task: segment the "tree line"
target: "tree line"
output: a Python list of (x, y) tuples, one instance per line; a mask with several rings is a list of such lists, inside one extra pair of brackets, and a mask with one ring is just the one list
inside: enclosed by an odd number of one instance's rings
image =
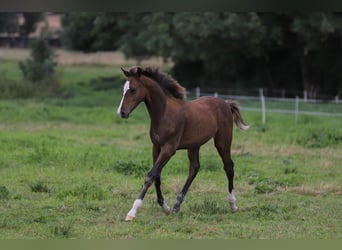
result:
[(294, 96), (306, 90), (309, 97), (330, 98), (337, 95), (342, 96), (342, 13), (328, 12), (309, 12), (301, 13), (245, 12), (241, 13), (227, 12), (184, 12), (124, 13), (72, 12), (63, 14), (62, 21), (63, 28), (61, 37), (63, 46), (68, 49), (88, 52), (121, 50), (127, 57), (139, 60), (153, 56), (159, 56), (174, 63), (171, 72), (176, 79), (188, 88), (199, 86), (203, 88), (242, 89), (249, 89), (263, 87), (272, 95), (280, 94), (280, 90), (286, 90), (287, 96)]

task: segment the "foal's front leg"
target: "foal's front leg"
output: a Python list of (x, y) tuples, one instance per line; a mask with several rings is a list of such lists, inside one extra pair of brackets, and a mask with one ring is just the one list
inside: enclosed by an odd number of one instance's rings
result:
[[(144, 185), (142, 190), (140, 194), (133, 204), (132, 208), (128, 213), (125, 219), (127, 221), (132, 221), (135, 217), (138, 210), (142, 205), (142, 202), (145, 196), (147, 191), (152, 184), (152, 183), (156, 181), (156, 185), (158, 198), (163, 199), (160, 188), (160, 174), (162, 169), (169, 160), (171, 157), (175, 152), (176, 151), (169, 147), (163, 147), (165, 148), (161, 148), (161, 150), (151, 170), (150, 170), (145, 178)], [(167, 207), (167, 206), (163, 201), (162, 205), (164, 209), (164, 211)]]
[[(161, 172), (160, 175), (156, 177), (155, 182), (155, 186), (157, 197), (157, 201), (158, 203), (163, 209), (166, 214), (169, 214), (171, 210), (169, 206), (166, 203), (163, 196), (161, 189)], [(154, 144), (153, 147), (152, 156), (153, 154), (153, 164), (155, 164), (156, 160), (157, 160), (160, 153), (160, 148), (159, 146)]]

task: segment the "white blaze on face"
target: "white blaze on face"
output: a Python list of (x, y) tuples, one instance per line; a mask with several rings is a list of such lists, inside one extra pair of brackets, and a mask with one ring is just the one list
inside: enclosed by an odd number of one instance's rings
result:
[(119, 106), (117, 110), (117, 114), (120, 115), (123, 101), (126, 93), (130, 88), (130, 82), (127, 80), (124, 85), (123, 90), (123, 95)]

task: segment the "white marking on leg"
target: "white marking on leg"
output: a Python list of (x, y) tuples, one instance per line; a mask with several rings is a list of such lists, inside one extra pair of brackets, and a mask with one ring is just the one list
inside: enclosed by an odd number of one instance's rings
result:
[(130, 88), (130, 82), (127, 80), (124, 85), (123, 90), (123, 95), (121, 101), (117, 110), (117, 114), (120, 115), (121, 113), (122, 104), (126, 93)]
[(231, 193), (229, 193), (228, 198), (228, 202), (230, 206), (232, 212), (236, 212), (238, 209), (238, 207), (236, 205), (236, 198), (234, 192), (234, 191), (233, 189)]
[(164, 202), (162, 206), (163, 209), (166, 214), (170, 214), (171, 210), (169, 206), (167, 205), (165, 201)]
[(142, 200), (140, 199), (136, 199), (131, 210), (128, 213), (125, 220), (128, 221), (130, 221), (134, 219), (138, 210), (142, 205)]

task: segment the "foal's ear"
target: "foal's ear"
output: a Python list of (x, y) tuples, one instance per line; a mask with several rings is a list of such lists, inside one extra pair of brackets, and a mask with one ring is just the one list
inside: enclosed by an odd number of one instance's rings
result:
[(127, 77), (131, 74), (129, 72), (121, 67), (121, 69), (126, 77)]
[(137, 67), (136, 72), (137, 76), (140, 77), (143, 71), (141, 67)]

